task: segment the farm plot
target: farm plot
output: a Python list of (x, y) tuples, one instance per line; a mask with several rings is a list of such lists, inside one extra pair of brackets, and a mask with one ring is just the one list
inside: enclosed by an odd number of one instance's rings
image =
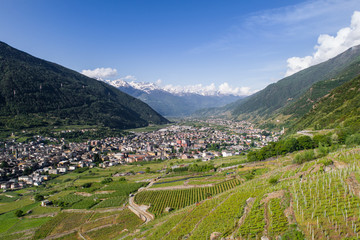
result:
[(102, 201), (93, 207), (93, 209), (102, 208), (119, 207), (123, 205), (126, 202), (127, 198), (128, 197), (122, 196), (117, 196), (119, 197), (114, 197), (108, 198)]
[(49, 199), (54, 201), (54, 204), (59, 206), (63, 208), (72, 209), (87, 209), (94, 208), (94, 209), (110, 207), (119, 207), (123, 205), (127, 198), (130, 193), (135, 192), (139, 188), (146, 185), (146, 183), (141, 183), (113, 182), (100, 189), (101, 191), (90, 194), (89, 193), (83, 194), (83, 192), (67, 192), (62, 194), (60, 193), (55, 197)]
[(86, 220), (92, 215), (89, 213), (59, 213), (56, 217), (52, 218), (52, 219), (41, 226), (35, 233), (34, 239), (42, 239), (47, 237), (53, 235), (71, 230), (77, 228), (87, 221)]
[(237, 234), (237, 236), (239, 236), (244, 239), (248, 239), (248, 238), (252, 239), (257, 238), (259, 239), (261, 237), (264, 230), (265, 225), (264, 214), (264, 204), (259, 200), (262, 199), (258, 197), (254, 203), (249, 215), (248, 216), (245, 220), (245, 222), (241, 225)]
[[(96, 225), (100, 223), (101, 219), (91, 223), (91, 222), (85, 227), (88, 229), (92, 227), (92, 229), (84, 233), (89, 239), (94, 240), (111, 239), (118, 238), (124, 235), (129, 231), (133, 230), (138, 226), (144, 222), (133, 213), (128, 209), (124, 209), (126, 210), (121, 211), (116, 215), (110, 216), (111, 222), (108, 218), (104, 218), (103, 221), (102, 226), (106, 226), (96, 229)], [(110, 223), (110, 226), (105, 225)]]
[(274, 198), (269, 201), (268, 208), (268, 212), (269, 222), (268, 231), (269, 235), (275, 238), (285, 232), (288, 228), (288, 221), (284, 213), (285, 209), (281, 204), (281, 200), (278, 198)]
[(246, 191), (240, 190), (232, 195), (223, 202), (201, 222), (194, 231), (190, 238), (191, 239), (209, 239), (211, 233), (215, 232), (219, 232), (223, 236), (228, 236), (233, 232), (236, 227), (239, 220), (243, 214), (245, 205), (248, 198), (253, 196), (257, 192), (250, 191)]
[(161, 224), (161, 225), (147, 231), (139, 237), (144, 237), (145, 239), (152, 240), (156, 240), (160, 239), (164, 236), (175, 227), (178, 223), (182, 221), (182, 219), (188, 215), (195, 208), (193, 207), (189, 207), (178, 213), (172, 216)]
[(358, 238), (360, 231), (360, 201), (359, 196), (353, 194), (351, 186), (347, 182), (351, 172), (360, 171), (355, 164), (346, 168), (339, 170), (315, 174), (310, 178), (303, 182), (293, 183), (291, 190), (294, 198), (294, 208), (297, 220), (301, 225), (303, 230), (307, 236), (318, 239), (334, 238), (339, 237), (341, 238), (350, 237)]
[(185, 236), (189, 236), (193, 229), (196, 224), (200, 223), (202, 219), (206, 217), (207, 214), (213, 210), (220, 204), (228, 197), (230, 193), (225, 193), (220, 196), (210, 200), (205, 201), (197, 206), (196, 208), (185, 217), (170, 231), (168, 233), (163, 239), (169, 239), (167, 240), (177, 239), (181, 239), (185, 237)]
[(215, 195), (233, 188), (240, 184), (240, 180), (236, 179), (220, 183), (212, 187), (195, 188), (187, 189), (176, 190), (156, 191), (145, 191), (141, 192), (135, 196), (135, 201), (140, 204), (151, 205), (149, 211), (153, 212), (156, 215), (161, 215), (166, 207), (169, 207), (175, 209), (179, 209), (201, 201), (207, 198), (211, 197)]

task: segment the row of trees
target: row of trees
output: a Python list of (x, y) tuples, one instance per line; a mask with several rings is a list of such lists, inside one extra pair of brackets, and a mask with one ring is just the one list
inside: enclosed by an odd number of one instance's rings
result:
[(249, 152), (247, 156), (248, 161), (259, 161), (276, 156), (279, 156), (296, 151), (316, 148), (321, 144), (324, 146), (332, 146), (332, 138), (328, 135), (317, 135), (312, 138), (309, 136), (302, 136), (298, 138), (290, 138), (282, 140), (278, 142), (273, 142), (266, 146), (260, 149)]

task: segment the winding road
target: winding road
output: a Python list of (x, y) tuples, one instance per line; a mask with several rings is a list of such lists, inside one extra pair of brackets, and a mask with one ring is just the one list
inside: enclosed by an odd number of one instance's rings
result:
[(134, 199), (136, 194), (139, 192), (140, 192), (147, 189), (153, 185), (154, 181), (155, 180), (152, 180), (149, 185), (144, 188), (140, 188), (137, 193), (134, 194), (134, 195), (129, 197), (129, 204), (128, 208), (139, 217), (143, 220), (145, 224), (154, 219), (154, 216), (150, 213), (147, 210), (148, 206), (143, 205), (139, 206), (139, 205), (135, 203)]

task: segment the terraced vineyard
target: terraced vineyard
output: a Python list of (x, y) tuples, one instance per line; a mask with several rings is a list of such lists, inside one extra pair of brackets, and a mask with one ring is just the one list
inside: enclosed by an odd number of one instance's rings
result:
[[(147, 239), (209, 239), (211, 235), (215, 239), (226, 237), (241, 239), (260, 239), (263, 235), (271, 239), (277, 239), (282, 236), (286, 239), (324, 239), (357, 239), (360, 232), (360, 182), (360, 172), (358, 159), (360, 159), (360, 149), (350, 149), (336, 152), (326, 157), (299, 165), (291, 163), (292, 158), (285, 157), (275, 161), (266, 163), (269, 166), (274, 165), (278, 166), (271, 169), (271, 174), (266, 174), (262, 177), (248, 181), (233, 189), (208, 199), (206, 198), (193, 208), (164, 216), (168, 220), (155, 222), (156, 228), (149, 225), (147, 229), (134, 236), (143, 237)], [(275, 177), (279, 179), (276, 184), (269, 182), (270, 177)], [(148, 191), (140, 194), (149, 194), (155, 191)], [(178, 193), (180, 198), (187, 195)], [(341, 159), (341, 163), (335, 161)], [(152, 206), (156, 206), (156, 200)]]
[(312, 177), (303, 182), (293, 183), (291, 190), (294, 197), (294, 205), (295, 211), (298, 221), (302, 226), (306, 234), (317, 239), (321, 239), (331, 238), (335, 236), (359, 237), (360, 229), (360, 203), (359, 192), (355, 190), (350, 182), (352, 172), (359, 172), (359, 167), (354, 164), (346, 168), (340, 170), (323, 173), (319, 172)]
[[(56, 200), (58, 204), (65, 208), (72, 209), (95, 209), (113, 207), (121, 207), (126, 201), (129, 194), (135, 191), (139, 188), (146, 185), (145, 183), (131, 183), (113, 182), (108, 185), (104, 187), (99, 186), (99, 187), (91, 189), (90, 191), (86, 189), (82, 189), (78, 192), (72, 191), (63, 194), (61, 193), (59, 194), (60, 198), (54, 198), (51, 200)], [(87, 190), (86, 192), (83, 190)]]
[[(0, 217), (0, 239), (42, 239), (46, 238), (63, 239), (79, 239), (83, 237), (90, 240), (105, 239), (123, 239), (128, 240), (137, 238), (158, 240), (183, 239), (261, 239), (264, 235), (270, 239), (329, 239), (359, 239), (360, 227), (360, 148), (338, 150), (322, 158), (300, 164), (293, 164), (292, 159), (297, 153), (269, 161), (252, 163), (236, 170), (237, 177), (227, 181), (222, 180), (228, 177), (226, 173), (215, 173), (212, 179), (218, 179), (218, 183), (210, 187), (196, 187), (173, 190), (144, 189), (135, 195), (136, 203), (150, 205), (150, 210), (157, 215), (155, 219), (145, 224), (141, 219), (127, 208), (127, 193), (146, 184), (133, 182), (125, 183), (115, 182), (104, 185), (96, 184), (90, 191), (82, 191), (78, 188), (69, 188), (62, 192), (55, 193), (48, 198), (68, 203), (66, 207), (40, 207), (38, 202), (34, 202), (29, 195), (22, 196), (14, 193), (2, 194), (2, 208), (4, 212)], [(14, 213), (19, 208), (26, 214), (21, 218), (17, 218)], [(238, 179), (252, 173), (253, 177), (246, 180)], [(165, 207), (170, 207), (174, 210), (165, 214)], [(6, 211), (7, 203), (11, 209)]]
[(160, 215), (164, 212), (165, 208), (169, 207), (173, 209), (179, 209), (201, 201), (233, 188), (242, 182), (238, 179), (235, 179), (227, 181), (215, 185), (211, 187), (203, 187), (187, 189), (175, 190), (165, 190), (147, 191), (143, 191), (136, 195), (135, 200), (138, 204), (152, 205), (149, 210), (156, 215)]
[(249, 239), (257, 238), (261, 237), (264, 230), (265, 225), (264, 210), (264, 205), (265, 204), (261, 203), (261, 198), (257, 198), (248, 217), (246, 218), (244, 223), (240, 226), (237, 236), (239, 236), (246, 239), (251, 238)]

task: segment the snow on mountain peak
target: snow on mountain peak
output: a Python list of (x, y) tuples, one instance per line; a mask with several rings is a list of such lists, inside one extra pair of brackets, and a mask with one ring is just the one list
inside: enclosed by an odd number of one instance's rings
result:
[(148, 93), (155, 90), (164, 90), (161, 87), (154, 83), (146, 82), (138, 82), (132, 81), (127, 83), (133, 88), (144, 91)]
[(100, 80), (105, 82), (108, 83), (108, 84), (118, 88), (121, 87), (129, 87), (130, 85), (125, 81), (121, 79), (113, 80), (104, 80), (100, 79)]
[(159, 86), (157, 83), (147, 82), (142, 82), (130, 81), (128, 82), (122, 79), (115, 80), (101, 80), (107, 83), (118, 88), (121, 87), (131, 87), (135, 89), (143, 91), (149, 94), (151, 92), (155, 90), (165, 91), (175, 95), (179, 95), (180, 96), (190, 94), (196, 94), (204, 96), (216, 96), (225, 95), (244, 96), (252, 94), (249, 87), (237, 87), (235, 88), (226, 83), (221, 84), (219, 87), (216, 87), (214, 83), (207, 86), (203, 86), (202, 84), (198, 84), (185, 86), (181, 86), (167, 85), (163, 87)]

